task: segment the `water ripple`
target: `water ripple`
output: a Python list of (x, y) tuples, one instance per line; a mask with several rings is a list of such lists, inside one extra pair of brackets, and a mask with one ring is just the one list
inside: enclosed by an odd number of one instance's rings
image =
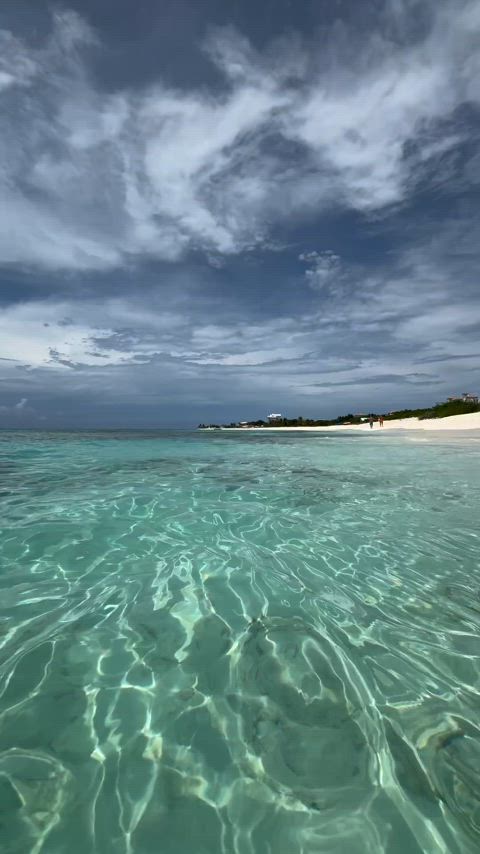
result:
[(402, 854), (409, 852), (472, 854), (480, 848), (480, 574), (477, 518), (480, 505), (480, 444), (445, 438), (435, 443), (411, 442), (409, 438), (240, 434), (120, 433), (0, 434), (0, 841), (6, 854), (70, 852), (78, 854), (174, 854), (293, 854)]

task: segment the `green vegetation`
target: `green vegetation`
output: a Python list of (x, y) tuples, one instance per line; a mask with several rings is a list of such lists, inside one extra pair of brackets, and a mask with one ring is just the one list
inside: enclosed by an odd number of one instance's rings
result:
[[(384, 420), (393, 420), (409, 418), (417, 418), (421, 420), (433, 418), (442, 418), (455, 415), (468, 414), (480, 411), (480, 404), (460, 399), (440, 402), (429, 408), (397, 410), (384, 415)], [(222, 425), (224, 429), (235, 428), (240, 426), (251, 427), (321, 427), (348, 424), (359, 424), (370, 418), (378, 420), (378, 414), (371, 413), (360, 416), (350, 413), (335, 419), (323, 420), (304, 418), (300, 416), (291, 419), (283, 418), (272, 423), (262, 420), (252, 421), (242, 425), (232, 422), (227, 425)], [(219, 429), (219, 425), (211, 425), (200, 424), (198, 429), (213, 428)]]

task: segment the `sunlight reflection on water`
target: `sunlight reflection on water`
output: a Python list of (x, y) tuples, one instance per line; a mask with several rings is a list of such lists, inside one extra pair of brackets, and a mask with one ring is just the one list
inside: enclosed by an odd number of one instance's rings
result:
[(480, 445), (474, 438), (442, 437), (434, 442), (394, 436), (270, 435), (105, 432), (76, 434), (0, 433), (0, 500), (3, 506), (0, 539), (0, 842), (4, 852), (130, 853), (261, 854), (474, 852), (480, 847), (480, 733), (478, 720), (480, 673), (480, 569), (479, 565)]

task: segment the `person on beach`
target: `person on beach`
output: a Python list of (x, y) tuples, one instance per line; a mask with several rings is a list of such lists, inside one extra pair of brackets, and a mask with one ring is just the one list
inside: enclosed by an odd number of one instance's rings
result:
[(373, 429), (373, 426), (374, 420), (372, 416), (371, 417), (370, 415), (369, 420), (370, 429)]
[(379, 426), (382, 427), (383, 427), (384, 423), (384, 419), (383, 415), (380, 415), (379, 418)]

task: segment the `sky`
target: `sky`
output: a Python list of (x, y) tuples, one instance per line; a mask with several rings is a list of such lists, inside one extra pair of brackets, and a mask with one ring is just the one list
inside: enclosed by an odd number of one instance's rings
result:
[(273, 411), (292, 417), (319, 417), (429, 405), (461, 392), (480, 392), (480, 3), (476, 0), (106, 0), (70, 0), (64, 6), (41, 0), (1, 0), (0, 19), (0, 427), (68, 428), (181, 426), (261, 418)]

